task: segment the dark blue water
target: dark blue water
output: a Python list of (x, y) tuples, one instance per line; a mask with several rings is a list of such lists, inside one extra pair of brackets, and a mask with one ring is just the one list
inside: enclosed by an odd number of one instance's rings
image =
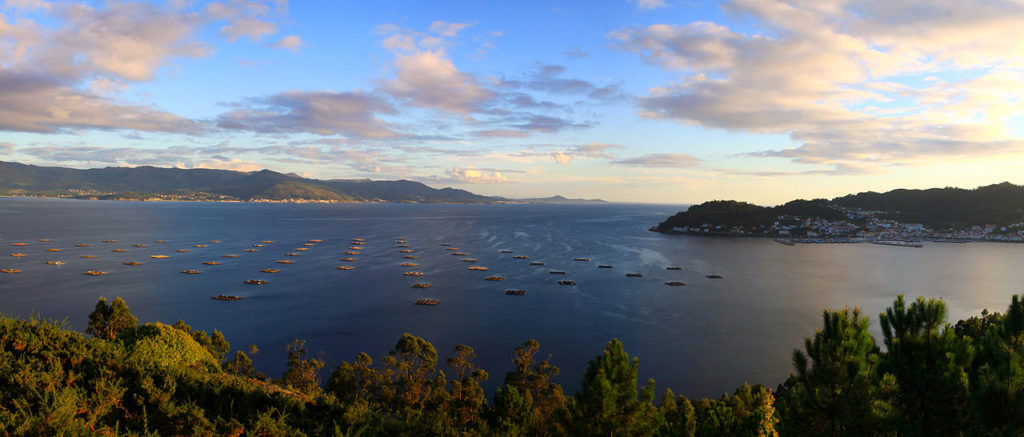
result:
[[(621, 338), (630, 354), (640, 357), (641, 376), (690, 396), (717, 396), (745, 382), (776, 385), (790, 373), (790, 352), (819, 327), (823, 308), (863, 307), (878, 333), (877, 316), (898, 294), (945, 297), (953, 320), (989, 309), (1004, 311), (1013, 293), (1024, 291), (1024, 244), (930, 244), (920, 249), (870, 245), (784, 245), (761, 239), (711, 239), (657, 234), (645, 230), (681, 208), (644, 205), (561, 206), (547, 205), (400, 205), (396, 204), (296, 205), (165, 202), (145, 203), (0, 198), (0, 246), (27, 255), (19, 259), (0, 252), (0, 268), (16, 267), (22, 274), (0, 275), (0, 311), (8, 315), (36, 315), (67, 320), (72, 328), (83, 331), (98, 296), (123, 296), (140, 322), (183, 320), (201, 330), (221, 329), (236, 349), (257, 344), (256, 367), (274, 377), (284, 370), (286, 344), (296, 337), (308, 340), (307, 349), (322, 352), (329, 369), (365, 350), (376, 359), (386, 354), (404, 331), (423, 337), (436, 346), (443, 360), (458, 343), (474, 347), (480, 365), (491, 373), (489, 392), (511, 368), (508, 359), (515, 347), (534, 337), (563, 371), (558, 380), (572, 394), (587, 364), (611, 337)], [(341, 262), (354, 237), (367, 241), (354, 263)], [(407, 261), (393, 240), (406, 239), (418, 258)], [(235, 302), (212, 301), (209, 296), (224, 293), (245, 298)], [(476, 258), (488, 271), (468, 271), (466, 258)], [(412, 305), (424, 296), (442, 301), (434, 307)], [(275, 240), (255, 253), (242, 251), (263, 240)], [(441, 243), (450, 243), (468, 256), (453, 256)], [(268, 279), (269, 285), (244, 285), (247, 279)], [(85, 270), (106, 270), (107, 276), (83, 276)], [(527, 290), (523, 297), (503, 294), (510, 288)], [(410, 288), (416, 281), (433, 283), (430, 289)], [(664, 281), (687, 281), (687, 287), (668, 287)], [(576, 286), (557, 285), (559, 279), (574, 279)], [(426, 273), (418, 278), (401, 275), (410, 270)], [(278, 268), (276, 275), (257, 272), (261, 268)], [(503, 282), (485, 281), (487, 276), (505, 276)], [(195, 276), (179, 273), (188, 268), (203, 272)], [(63, 260), (64, 266), (45, 265), (46, 260)], [(626, 272), (643, 273), (643, 278), (626, 278)], [(402, 262), (419, 263), (416, 268), (399, 267)], [(313, 246), (302, 246), (310, 239), (324, 240)], [(548, 274), (549, 270), (565, 270), (566, 276)], [(721, 274), (724, 279), (706, 279), (709, 273)], [(294, 264), (275, 264), (275, 260), (292, 259)], [(597, 269), (597, 264), (613, 264), (613, 269)], [(352, 265), (354, 270), (337, 270), (337, 265)], [(221, 261), (219, 266), (202, 265), (203, 261)], [(143, 264), (132, 267), (122, 263), (134, 260)]]

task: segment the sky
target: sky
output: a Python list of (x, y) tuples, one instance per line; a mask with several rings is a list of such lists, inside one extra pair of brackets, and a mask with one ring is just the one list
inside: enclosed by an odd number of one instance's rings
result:
[(0, 5), (0, 161), (80, 168), (142, 165), (253, 171), (265, 168), (320, 179), (405, 179), (513, 198), (559, 195), (627, 202), (683, 204), (730, 198), (769, 206), (798, 198), (832, 197), (864, 191), (955, 186), (969, 188), (1007, 181), (1024, 185), (1024, 41), (1024, 3), (1018, 0), (792, 1), (758, 0), (703, 2), (684, 0), (493, 1), (87, 1), (1, 0)]

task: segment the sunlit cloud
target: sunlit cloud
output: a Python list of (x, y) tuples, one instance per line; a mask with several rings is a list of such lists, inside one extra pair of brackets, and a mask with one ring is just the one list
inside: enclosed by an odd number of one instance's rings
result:
[(452, 167), (447, 170), (446, 174), (450, 180), (461, 183), (478, 184), (497, 184), (509, 182), (509, 179), (502, 174), (502, 172), (495, 170), (488, 170), (472, 168), (464, 168)]
[(654, 168), (683, 168), (694, 167), (700, 164), (700, 160), (690, 155), (684, 154), (649, 154), (636, 157), (617, 160), (613, 161), (613, 164), (625, 166), (634, 166)]

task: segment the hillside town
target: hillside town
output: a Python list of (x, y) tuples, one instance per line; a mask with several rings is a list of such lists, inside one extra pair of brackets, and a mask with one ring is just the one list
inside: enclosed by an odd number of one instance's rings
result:
[(672, 232), (702, 235), (751, 236), (771, 237), (784, 244), (805, 243), (853, 243), (866, 242), (906, 246), (919, 246), (921, 241), (948, 242), (993, 241), (1000, 242), (1024, 242), (1024, 221), (1005, 225), (981, 224), (959, 229), (932, 229), (920, 223), (908, 223), (889, 218), (886, 212), (835, 206), (846, 218), (839, 220), (830, 220), (818, 217), (805, 217), (790, 215), (779, 215), (771, 225), (749, 226), (730, 226), (707, 223), (697, 226), (673, 227)]

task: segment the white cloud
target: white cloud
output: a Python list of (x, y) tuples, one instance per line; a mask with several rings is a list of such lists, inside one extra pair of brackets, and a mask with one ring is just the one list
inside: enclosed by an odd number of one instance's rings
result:
[(254, 99), (218, 117), (218, 124), (221, 128), (269, 133), (282, 132), (305, 132), (323, 135), (338, 134), (371, 139), (393, 138), (401, 136), (376, 115), (381, 114), (392, 114), (397, 111), (386, 101), (375, 95), (358, 92), (343, 92), (321, 91), (314, 92), (294, 91), (286, 91), (266, 98)]
[(447, 174), (449, 178), (456, 182), (476, 184), (491, 184), (506, 183), (510, 180), (499, 171), (471, 168), (464, 168), (452, 167), (447, 170)]
[(221, 28), (221, 34), (230, 41), (234, 42), (239, 38), (244, 37), (252, 41), (257, 42), (261, 41), (264, 36), (275, 34), (277, 32), (277, 28), (275, 24), (267, 21), (249, 18), (235, 20), (231, 23)]
[(559, 151), (550, 153), (550, 155), (555, 161), (557, 163), (564, 166), (569, 164), (572, 159), (572, 155)]
[(654, 168), (685, 168), (699, 166), (700, 160), (690, 155), (684, 154), (649, 154), (636, 157), (613, 161), (613, 164), (625, 166), (636, 166)]
[(665, 0), (628, 0), (632, 3), (636, 3), (638, 9), (645, 10), (650, 10), (667, 7)]
[(475, 24), (476, 23), (459, 23), (438, 21), (434, 21), (429, 28), (431, 32), (449, 38), (455, 38), (462, 30)]
[(300, 37), (295, 35), (287, 35), (272, 45), (273, 47), (288, 50), (294, 53), (300, 53), (303, 43)]
[(474, 77), (458, 70), (442, 51), (426, 51), (407, 55), (398, 55), (395, 61), (395, 78), (382, 83), (382, 89), (393, 97), (407, 101), (414, 106), (437, 109), (448, 112), (466, 114), (479, 111), (481, 105), (493, 99), (494, 93), (480, 85)]

